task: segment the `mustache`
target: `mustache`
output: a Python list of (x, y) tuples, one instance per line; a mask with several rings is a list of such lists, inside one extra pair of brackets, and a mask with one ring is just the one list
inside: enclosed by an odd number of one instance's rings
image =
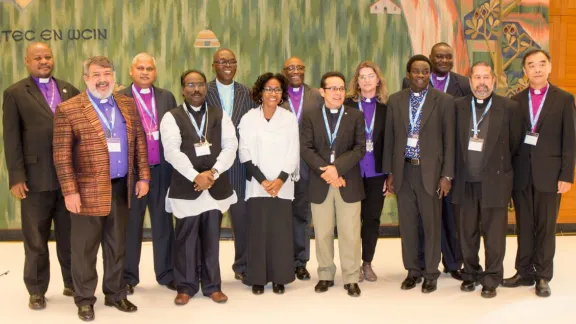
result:
[(104, 86), (109, 86), (109, 82), (105, 81), (101, 81), (97, 82), (95, 86), (97, 87)]

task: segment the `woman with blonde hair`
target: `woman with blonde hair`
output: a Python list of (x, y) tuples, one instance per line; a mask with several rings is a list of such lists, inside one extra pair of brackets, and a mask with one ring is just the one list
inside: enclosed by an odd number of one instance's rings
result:
[(345, 105), (357, 108), (364, 113), (366, 136), (366, 153), (360, 164), (366, 194), (366, 198), (362, 201), (361, 212), (362, 225), (361, 229), (362, 245), (362, 263), (359, 280), (376, 281), (377, 277), (371, 266), (379, 234), (380, 216), (383, 207), (384, 199), (383, 189), (386, 176), (382, 172), (382, 166), (384, 139), (384, 131), (387, 107), (388, 91), (385, 79), (378, 65), (370, 61), (363, 61), (358, 66), (350, 83)]

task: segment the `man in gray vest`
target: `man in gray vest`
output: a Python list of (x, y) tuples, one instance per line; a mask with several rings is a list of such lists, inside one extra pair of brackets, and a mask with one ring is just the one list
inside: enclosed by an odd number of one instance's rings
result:
[[(225, 303), (228, 298), (221, 290), (221, 281), (219, 261), (219, 241), (221, 217), (237, 199), (228, 178), (227, 170), (231, 167), (235, 159), (238, 143), (232, 121), (222, 110), (208, 105), (205, 99), (207, 91), (206, 77), (202, 72), (195, 70), (188, 70), (181, 75), (182, 94), (185, 100), (182, 105), (166, 113), (160, 124), (161, 139), (166, 160), (173, 168), (166, 209), (176, 217), (174, 255), (174, 273), (177, 295), (174, 301), (176, 305), (184, 305), (198, 292), (200, 283), (203, 295), (218, 303)], [(198, 261), (202, 266), (199, 280), (198, 273)]]

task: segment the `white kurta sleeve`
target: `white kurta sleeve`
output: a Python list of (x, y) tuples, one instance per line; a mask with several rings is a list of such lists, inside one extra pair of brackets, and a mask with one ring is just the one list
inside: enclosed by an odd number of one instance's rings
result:
[(186, 154), (183, 153), (180, 149), (182, 141), (179, 128), (172, 114), (169, 112), (164, 115), (161, 121), (160, 126), (161, 139), (164, 150), (164, 156), (167, 162), (171, 164), (175, 170), (176, 170), (190, 181), (193, 182), (198, 173), (194, 168), (192, 163)]
[(232, 165), (236, 157), (236, 153), (238, 148), (238, 141), (236, 137), (235, 129), (233, 123), (226, 113), (223, 113), (222, 122), (222, 130), (221, 146), (222, 150), (218, 156), (216, 162), (213, 167), (220, 173), (227, 171)]

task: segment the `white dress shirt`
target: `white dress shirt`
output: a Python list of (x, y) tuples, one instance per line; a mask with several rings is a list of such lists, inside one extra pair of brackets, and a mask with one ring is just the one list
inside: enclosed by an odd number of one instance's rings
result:
[[(192, 182), (199, 173), (194, 167), (188, 156), (181, 151), (181, 147), (182, 139), (179, 128), (172, 114), (169, 112), (163, 116), (160, 126), (161, 138), (166, 161), (171, 164), (173, 168), (185, 177)], [(214, 210), (219, 210), (223, 213), (227, 211), (230, 205), (237, 202), (237, 197), (235, 192), (228, 198), (221, 200), (215, 200), (210, 194), (208, 190), (204, 190), (200, 196), (194, 200), (179, 199), (169, 198), (169, 189), (166, 198), (166, 211), (172, 213), (175, 217), (180, 218), (191, 216), (196, 216), (207, 211)], [(221, 174), (231, 167), (235, 159), (238, 143), (234, 126), (230, 118), (225, 114), (222, 115), (222, 122), (221, 151), (213, 167)], [(177, 109), (184, 109), (189, 117), (192, 118), (186, 110), (185, 105)], [(192, 107), (195, 111), (199, 111), (201, 107)], [(194, 190), (192, 185), (190, 190)]]
[[(253, 109), (246, 113), (241, 120), (239, 127), (240, 140), (239, 147), (239, 154), (240, 162), (244, 163), (250, 161), (261, 170), (267, 180), (272, 181), (284, 172), (290, 175), (295, 172), (298, 166), (300, 157), (298, 121), (293, 113), (281, 107), (278, 107), (269, 122), (265, 119), (261, 108)], [(246, 182), (246, 200), (253, 197), (271, 197), (256, 179), (252, 179)], [(277, 195), (280, 198), (294, 200), (294, 183), (291, 176), (289, 176)]]

